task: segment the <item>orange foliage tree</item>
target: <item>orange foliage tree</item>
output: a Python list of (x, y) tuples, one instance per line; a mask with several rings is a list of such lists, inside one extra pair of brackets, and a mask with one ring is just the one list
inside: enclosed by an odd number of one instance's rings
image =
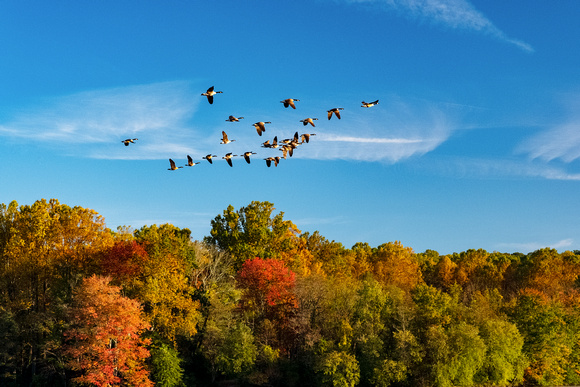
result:
[(238, 273), (237, 280), (239, 286), (246, 290), (241, 300), (241, 307), (252, 321), (258, 331), (263, 333), (259, 336), (262, 343), (271, 343), (287, 352), (293, 343), (294, 338), (289, 326), (289, 321), (298, 306), (294, 292), (295, 282), (295, 273), (288, 269), (283, 262), (275, 259), (267, 259), (255, 258), (245, 261)]
[(102, 273), (113, 278), (113, 282), (126, 286), (130, 282), (142, 274), (144, 264), (149, 258), (147, 253), (141, 245), (135, 241), (131, 241), (119, 240), (109, 249), (102, 256), (100, 264)]
[(97, 386), (125, 385), (142, 386), (151, 386), (154, 384), (148, 379), (149, 372), (145, 367), (145, 361), (149, 356), (148, 345), (150, 340), (141, 338), (140, 334), (151, 326), (143, 319), (140, 305), (137, 301), (121, 296), (119, 287), (109, 285), (109, 278), (92, 276), (83, 281), (79, 288), (75, 290), (72, 307), (69, 312), (71, 327), (65, 334), (66, 342), (63, 353), (69, 359), (68, 366), (80, 375), (72, 380), (81, 384), (89, 384)]
[(295, 273), (288, 269), (283, 262), (275, 259), (267, 259), (255, 258), (246, 261), (239, 272), (237, 278), (239, 286), (246, 289), (247, 291), (242, 301), (243, 306), (253, 306), (261, 310), (270, 309), (280, 307), (296, 307), (296, 302), (293, 290), (295, 283)]

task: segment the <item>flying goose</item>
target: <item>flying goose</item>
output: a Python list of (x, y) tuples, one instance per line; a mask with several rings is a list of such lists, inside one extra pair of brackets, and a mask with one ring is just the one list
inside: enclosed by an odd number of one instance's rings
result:
[(169, 159), (170, 164), (170, 168), (167, 169), (170, 170), (176, 170), (180, 168), (184, 168), (181, 166), (177, 167), (175, 163), (172, 159)]
[(232, 122), (237, 122), (241, 119), (244, 119), (244, 117), (237, 117), (237, 118), (234, 116), (230, 115), (228, 119), (225, 121)]
[(210, 164), (213, 164), (212, 158), (215, 157), (217, 157), (217, 155), (207, 154), (209, 155), (207, 155), (203, 157), (202, 158), (202, 159), (206, 159)]
[(222, 142), (221, 140), (220, 144), (227, 144), (237, 140), (229, 140), (227, 135), (225, 131), (222, 131)]
[(301, 101), (298, 99), (289, 98), (279, 102), (283, 103), (285, 108), (287, 108), (290, 106), (294, 109), (296, 109), (294, 102), (297, 101)]
[(243, 152), (243, 156), (245, 160), (249, 165), (250, 163), (250, 156), (253, 154), (257, 154), (257, 153), (249, 151), (244, 153)]
[(368, 103), (364, 101), (362, 101), (362, 106), (360, 107), (363, 107), (368, 108), (379, 104), (379, 100), (375, 100), (377, 101), (370, 102)]
[(314, 128), (315, 126), (313, 120), (318, 120), (318, 118), (307, 118), (299, 121), (303, 123), (304, 127), (305, 126), (308, 124), (311, 124)]
[(138, 140), (137, 138), (134, 138), (130, 139), (126, 139), (120, 142), (124, 143), (125, 146), (129, 146), (130, 143), (133, 143)]
[(340, 110), (344, 110), (344, 108), (334, 108), (327, 111), (328, 115), (328, 120), (330, 120), (332, 116), (333, 112), (339, 120), (340, 118), (341, 120), (340, 114)]
[(228, 153), (221, 159), (225, 159), (231, 168), (233, 166), (231, 158), (239, 155), (233, 155), (232, 153)]
[(285, 159), (287, 159), (287, 155), (289, 155), (291, 158), (293, 155), (293, 150), (294, 148), (290, 145), (283, 145), (280, 150), (282, 151), (284, 160)]
[(257, 122), (252, 125), (256, 128), (258, 135), (261, 136), (263, 132), (265, 132), (266, 131), (265, 126), (265, 124), (271, 124), (271, 122)]
[(274, 164), (274, 165), (276, 168), (280, 160), (280, 157), (276, 156), (277, 157), (270, 157), (263, 159), (265, 160), (268, 167), (270, 167), (273, 160)]
[(209, 88), (208, 88), (206, 92), (201, 94), (202, 96), (206, 96), (210, 104), (213, 104), (213, 96), (219, 93), (224, 93), (221, 91), (214, 91), (214, 86), (213, 86)]
[(310, 136), (312, 136), (317, 135), (314, 133), (305, 133), (301, 135), (301, 143), (305, 143), (303, 142), (309, 143)]
[(195, 165), (200, 164), (200, 162), (193, 162), (193, 160), (190, 155), (187, 155), (187, 157), (188, 161), (187, 166), (191, 167)]

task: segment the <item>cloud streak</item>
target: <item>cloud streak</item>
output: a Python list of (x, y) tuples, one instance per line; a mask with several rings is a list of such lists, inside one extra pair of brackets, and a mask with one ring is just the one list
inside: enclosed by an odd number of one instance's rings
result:
[(352, 3), (356, 3), (379, 4), (389, 10), (397, 10), (407, 17), (425, 19), (455, 29), (461, 29), (474, 31), (492, 36), (500, 40), (514, 45), (527, 52), (533, 52), (534, 50), (532, 46), (520, 40), (509, 37), (501, 30), (497, 27), (470, 3), (465, 0), (347, 0)]
[(580, 158), (580, 93), (572, 93), (565, 96), (563, 103), (564, 107), (564, 111), (562, 115), (565, 118), (560, 122), (550, 126), (546, 129), (526, 139), (516, 148), (516, 152), (521, 153), (528, 154), (531, 159), (538, 159), (546, 161), (552, 161), (558, 159), (566, 163), (570, 163)]
[(574, 241), (571, 239), (564, 239), (556, 242), (544, 244), (536, 242), (522, 243), (502, 243), (498, 244), (498, 247), (503, 250), (504, 249), (508, 249), (524, 253), (527, 253), (541, 249), (546, 247), (551, 248), (558, 250), (564, 250), (568, 248), (574, 244)]
[[(286, 132), (290, 139), (295, 131), (306, 130), (297, 124), (295, 118), (276, 117), (275, 122), (262, 138), (257, 138), (254, 130), (238, 130), (228, 134), (237, 141), (227, 148), (219, 144), (224, 125), (198, 119), (192, 124), (198, 103), (205, 101), (191, 91), (188, 82), (167, 82), (83, 92), (46, 101), (42, 105), (22, 110), (7, 122), (0, 124), (0, 136), (48, 146), (65, 154), (77, 157), (118, 160), (125, 159), (162, 159), (170, 157), (184, 157), (187, 153), (197, 158), (209, 153), (220, 155), (230, 151), (237, 153), (258, 149), (260, 143), (277, 135), (280, 141)], [(455, 128), (452, 117), (458, 108), (422, 100), (406, 101), (393, 97), (384, 101), (388, 108), (371, 110), (355, 109), (345, 111), (343, 119), (324, 122), (313, 128), (317, 135), (294, 152), (294, 158), (326, 160), (348, 160), (393, 163), (430, 152), (447, 140)], [(277, 150), (261, 149), (259, 157), (282, 154)], [(135, 137), (140, 139), (128, 147), (122, 146), (121, 140)], [(202, 122), (206, 122), (203, 128), (198, 127)], [(251, 118), (252, 110), (245, 114)]]
[(431, 160), (427, 163), (422, 165), (423, 168), (436, 172), (459, 177), (484, 178), (540, 178), (549, 180), (572, 181), (580, 181), (580, 173), (569, 172), (562, 168), (531, 160), (503, 159), (484, 159), (464, 157), (457, 157), (455, 158), (440, 158), (436, 160)]
[[(199, 99), (193, 98), (188, 82), (166, 82), (146, 85), (140, 85), (82, 92), (45, 101), (42, 106), (32, 107), (18, 113), (10, 121), (0, 124), (0, 135), (30, 142), (46, 144), (52, 147), (62, 148), (73, 154), (80, 154), (84, 157), (108, 159), (154, 159), (171, 152), (184, 152), (191, 148), (183, 145), (192, 135), (186, 128), (186, 122), (193, 114)], [(125, 147), (119, 147), (120, 141), (125, 138), (146, 136), (148, 141), (143, 141), (129, 153)], [(171, 141), (166, 139), (171, 132)]]
[(398, 162), (416, 156), (420, 156), (432, 151), (448, 139), (455, 129), (453, 109), (443, 109), (435, 103), (424, 101), (405, 102), (397, 98), (385, 99), (385, 105), (390, 107), (381, 110), (345, 111), (341, 122), (336, 122), (331, 129), (318, 130), (317, 135), (307, 147), (306, 144), (295, 152), (296, 157), (301, 157), (328, 160), (336, 159), (362, 161), (392, 163)]

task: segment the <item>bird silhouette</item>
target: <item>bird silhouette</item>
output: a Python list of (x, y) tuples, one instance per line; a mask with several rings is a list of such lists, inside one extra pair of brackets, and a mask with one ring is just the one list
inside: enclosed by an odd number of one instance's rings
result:
[(280, 151), (282, 151), (283, 157), (285, 159), (287, 159), (288, 154), (291, 158), (293, 155), (293, 149), (294, 149), (291, 145), (287, 144), (286, 144), (281, 147)]
[(257, 153), (249, 151), (248, 152), (244, 152), (243, 155), (244, 158), (247, 163), (250, 164), (250, 156), (253, 154), (257, 154)]
[(237, 140), (229, 140), (227, 135), (225, 131), (222, 131), (222, 142), (221, 140), (220, 144), (227, 144)]
[(304, 127), (305, 126), (308, 124), (313, 125), (311, 126), (315, 127), (314, 120), (318, 120), (318, 118), (307, 118), (299, 121), (303, 123)]
[(190, 155), (187, 155), (187, 157), (188, 161), (187, 166), (191, 167), (195, 165), (200, 164), (200, 162), (193, 162), (193, 160)]
[(202, 96), (206, 96), (210, 104), (213, 104), (213, 96), (219, 93), (224, 93), (221, 91), (214, 91), (214, 86), (213, 86), (209, 88), (208, 88), (206, 92), (201, 94)]
[(232, 166), (233, 168), (232, 157), (239, 156), (237, 155), (233, 155), (232, 153), (228, 153), (221, 159), (225, 159), (231, 168)]
[(340, 110), (344, 110), (344, 108), (334, 108), (327, 111), (328, 115), (328, 120), (330, 120), (332, 116), (333, 112), (339, 120), (340, 118), (341, 120), (340, 111)]
[(261, 136), (263, 132), (265, 132), (266, 131), (265, 126), (265, 124), (271, 124), (271, 122), (257, 122), (252, 125), (256, 128), (258, 135)]
[(202, 158), (202, 159), (206, 159), (210, 164), (213, 164), (212, 158), (215, 157), (217, 157), (217, 155), (207, 154), (209, 155), (207, 155), (203, 157)]
[(225, 121), (232, 122), (237, 122), (241, 119), (244, 119), (244, 117), (237, 117), (237, 118), (234, 116), (230, 115), (228, 119)]
[(138, 140), (137, 138), (133, 138), (131, 139), (126, 139), (121, 141), (125, 146), (129, 146), (130, 143), (133, 143)]
[(379, 104), (379, 100), (375, 100), (377, 101), (370, 102), (368, 103), (364, 101), (362, 101), (362, 106), (360, 107), (363, 107), (368, 108)]
[(309, 143), (310, 137), (316, 135), (315, 133), (305, 133), (301, 135), (301, 143), (305, 143), (303, 142)]
[(167, 169), (170, 170), (176, 170), (180, 168), (184, 168), (181, 166), (177, 167), (175, 163), (172, 159), (169, 159), (170, 164), (170, 168)]
[(274, 166), (277, 167), (280, 160), (280, 157), (276, 156), (277, 157), (270, 157), (263, 159), (265, 160), (268, 167), (270, 167), (273, 160), (274, 163)]
[(296, 107), (294, 103), (296, 101), (301, 101), (298, 99), (289, 98), (279, 102), (283, 103), (285, 108), (291, 107), (294, 109), (296, 109)]

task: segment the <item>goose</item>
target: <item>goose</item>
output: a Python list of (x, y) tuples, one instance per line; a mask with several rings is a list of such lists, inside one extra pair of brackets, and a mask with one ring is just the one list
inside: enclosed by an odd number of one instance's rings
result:
[(270, 144), (270, 140), (266, 140), (268, 141), (263, 142), (261, 146), (264, 148), (271, 148), (272, 146), (272, 144)]
[(377, 101), (370, 102), (368, 103), (364, 101), (362, 101), (362, 106), (360, 107), (363, 107), (368, 108), (379, 104), (379, 100), (375, 100)]
[(232, 153), (228, 153), (221, 159), (225, 159), (231, 168), (233, 166), (231, 158), (239, 155), (233, 155)]
[(279, 145), (278, 144), (277, 136), (275, 136), (271, 145), (271, 148), (278, 148)]
[(225, 121), (232, 122), (237, 122), (241, 119), (244, 119), (244, 117), (237, 117), (237, 118), (231, 115), (230, 115), (228, 119)]
[(270, 167), (273, 160), (274, 164), (274, 165), (276, 168), (280, 160), (280, 157), (276, 156), (277, 157), (270, 157), (263, 159), (265, 160), (268, 167)]
[(169, 159), (170, 164), (170, 168), (167, 169), (170, 170), (176, 170), (180, 168), (184, 168), (181, 166), (177, 167), (175, 163), (172, 159)]
[(317, 135), (314, 133), (305, 133), (301, 135), (301, 143), (305, 143), (303, 142), (309, 143), (310, 136), (312, 136)]
[(328, 115), (328, 120), (330, 120), (332, 116), (333, 112), (339, 120), (340, 118), (341, 120), (340, 114), (340, 110), (344, 110), (344, 108), (334, 108), (327, 111)]
[(237, 140), (229, 140), (227, 135), (224, 130), (223, 132), (222, 130), (222, 142), (221, 140), (220, 144), (227, 144)]
[(271, 124), (271, 122), (257, 122), (252, 125), (256, 128), (258, 135), (261, 136), (263, 132), (265, 132), (266, 131), (265, 126), (265, 124)]
[(130, 139), (126, 139), (120, 142), (124, 143), (125, 146), (129, 146), (130, 143), (133, 143), (138, 140), (137, 138), (134, 138)]
[(191, 167), (195, 165), (200, 164), (200, 162), (193, 162), (193, 160), (190, 155), (187, 155), (188, 162), (187, 166)]
[(284, 160), (285, 159), (287, 159), (287, 155), (289, 155), (291, 158), (293, 155), (293, 150), (294, 148), (290, 145), (283, 145), (280, 150), (282, 151)]
[(305, 126), (308, 124), (310, 124), (314, 127), (315, 127), (314, 120), (318, 120), (318, 118), (307, 118), (299, 121), (303, 123), (304, 127)]
[(253, 154), (257, 154), (257, 153), (249, 151), (247, 153), (246, 151), (243, 155), (244, 158), (247, 163), (250, 164), (250, 156)]
[(202, 159), (206, 159), (210, 164), (213, 164), (212, 158), (215, 157), (217, 157), (217, 155), (207, 154), (209, 155), (207, 155), (203, 157), (202, 158)]
[(206, 92), (201, 94), (202, 96), (206, 96), (210, 104), (213, 104), (213, 96), (219, 93), (224, 93), (221, 91), (214, 91), (214, 86), (213, 86), (209, 88), (208, 88)]
[(297, 101), (301, 101), (298, 99), (289, 98), (279, 102), (283, 103), (285, 108), (287, 108), (290, 106), (294, 109), (296, 109), (294, 102)]

